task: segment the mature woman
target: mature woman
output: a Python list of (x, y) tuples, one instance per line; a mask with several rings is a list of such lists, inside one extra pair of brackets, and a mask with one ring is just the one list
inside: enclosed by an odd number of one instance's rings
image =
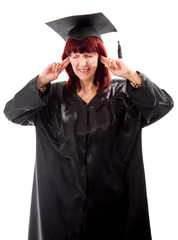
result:
[[(93, 240), (97, 239), (108, 240), (150, 240), (151, 238), (142, 154), (141, 141), (142, 128), (156, 121), (168, 113), (173, 106), (173, 101), (167, 93), (159, 88), (144, 75), (131, 69), (121, 60), (108, 58), (103, 43), (98, 35), (92, 33), (79, 40), (78, 37), (69, 37), (65, 46), (61, 63), (52, 63), (40, 74), (32, 80), (6, 104), (5, 111), (7, 118), (13, 122), (23, 125), (36, 125), (37, 148), (29, 231), (29, 240), (77, 240), (82, 239)], [(65, 68), (70, 79), (65, 82), (58, 82), (51, 84)], [(114, 76), (124, 78), (111, 80), (110, 71)]]

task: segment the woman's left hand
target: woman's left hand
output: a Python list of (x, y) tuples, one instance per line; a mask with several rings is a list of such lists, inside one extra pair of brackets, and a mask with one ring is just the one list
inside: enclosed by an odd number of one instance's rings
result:
[(100, 60), (102, 64), (103, 63), (113, 75), (120, 77), (122, 77), (127, 79), (131, 78), (129, 77), (135, 72), (127, 66), (122, 60), (118, 59), (107, 58), (103, 56), (102, 55)]

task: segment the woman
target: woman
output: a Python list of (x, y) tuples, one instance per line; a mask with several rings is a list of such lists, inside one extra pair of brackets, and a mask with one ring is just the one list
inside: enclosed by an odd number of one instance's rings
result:
[[(66, 43), (62, 57), (62, 62), (50, 64), (44, 71), (32, 80), (6, 104), (5, 111), (7, 118), (13, 122), (25, 125), (36, 125), (37, 148), (29, 231), (29, 240), (62, 240), (93, 239), (150, 240), (151, 238), (142, 154), (141, 141), (142, 128), (156, 121), (168, 113), (173, 106), (173, 101), (167, 93), (159, 88), (144, 75), (131, 69), (121, 60), (108, 58), (103, 44), (99, 36), (85, 36), (80, 40), (69, 37)], [(70, 78), (67, 82), (59, 82), (51, 84), (65, 68)], [(124, 78), (111, 80), (110, 71), (114, 76)]]

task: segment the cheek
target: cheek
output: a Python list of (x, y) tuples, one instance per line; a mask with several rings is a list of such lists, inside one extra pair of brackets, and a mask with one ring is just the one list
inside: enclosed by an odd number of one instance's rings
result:
[(71, 65), (73, 70), (76, 70), (74, 69), (78, 66), (77, 65), (76, 61), (70, 60)]
[(90, 59), (90, 64), (93, 68), (97, 68), (98, 64), (98, 60), (96, 59), (92, 59), (91, 61)]

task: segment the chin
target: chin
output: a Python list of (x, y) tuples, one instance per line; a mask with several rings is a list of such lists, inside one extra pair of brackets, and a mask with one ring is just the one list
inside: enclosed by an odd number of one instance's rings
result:
[(88, 81), (92, 79), (94, 80), (95, 76), (96, 75), (91, 74), (93, 75), (89, 74), (78, 74), (78, 78), (82, 81)]

